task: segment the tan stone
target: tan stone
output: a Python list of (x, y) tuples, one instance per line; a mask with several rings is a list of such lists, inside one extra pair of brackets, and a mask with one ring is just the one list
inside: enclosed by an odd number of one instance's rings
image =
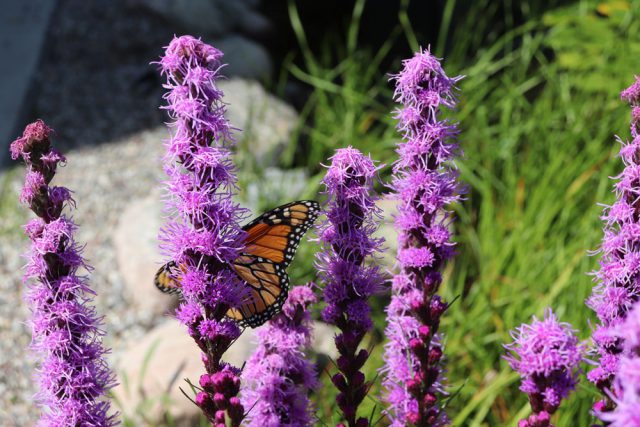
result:
[[(199, 350), (184, 328), (177, 320), (172, 318), (167, 320), (153, 329), (141, 339), (131, 343), (122, 351), (114, 355), (114, 358), (119, 385), (113, 390), (122, 418), (130, 420), (137, 426), (151, 426), (158, 427), (166, 425), (166, 414), (170, 414), (175, 427), (198, 426), (200, 410), (180, 392), (181, 387), (192, 399), (195, 395), (185, 380), (186, 379), (197, 385), (200, 376), (204, 371)], [(241, 336), (224, 355), (223, 359), (237, 367), (241, 367), (255, 350), (257, 343), (254, 329), (246, 329)], [(333, 340), (334, 328), (321, 322), (314, 322), (314, 330), (313, 353), (319, 358), (336, 358), (336, 352)]]
[(228, 80), (219, 80), (218, 85), (224, 93), (224, 100), (227, 105), (227, 117), (232, 125), (243, 131), (233, 133), (238, 141), (237, 155), (242, 157), (244, 153), (250, 153), (251, 161), (262, 167), (277, 165), (279, 156), (291, 142), (292, 135), (298, 123), (298, 116), (294, 108), (266, 91), (259, 82), (246, 79), (233, 78)]
[[(139, 341), (131, 343), (129, 347), (114, 357), (119, 385), (113, 390), (123, 417), (133, 421), (134, 425), (149, 426), (158, 426), (165, 425), (166, 415), (170, 414), (175, 427), (187, 427), (198, 425), (200, 410), (180, 391), (180, 387), (192, 399), (195, 395), (185, 379), (197, 385), (200, 376), (204, 371), (199, 350), (183, 326), (175, 319), (169, 319), (152, 330)], [(237, 366), (241, 366), (255, 348), (255, 334), (248, 328), (232, 346), (223, 359)]]
[(381, 263), (383, 268), (392, 269), (394, 265), (397, 252), (397, 232), (394, 227), (394, 220), (397, 213), (397, 201), (387, 198), (376, 201), (376, 205), (383, 211), (381, 213), (383, 218), (379, 228), (373, 236), (377, 238), (384, 238), (383, 251), (381, 254)]
[(172, 313), (178, 303), (178, 296), (166, 295), (157, 290), (153, 284), (154, 277), (161, 264), (162, 259), (158, 247), (158, 232), (162, 222), (162, 205), (159, 193), (152, 193), (146, 198), (132, 202), (122, 213), (113, 236), (118, 266), (125, 283), (126, 295), (137, 308), (150, 316)]

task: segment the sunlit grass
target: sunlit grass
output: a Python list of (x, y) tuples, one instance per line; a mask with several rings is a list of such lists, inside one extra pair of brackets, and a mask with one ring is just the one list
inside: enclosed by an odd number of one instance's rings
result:
[[(461, 296), (443, 318), (450, 390), (459, 392), (448, 404), (454, 426), (513, 425), (529, 411), (525, 395), (518, 391), (518, 379), (503, 359), (503, 343), (510, 342), (509, 331), (551, 305), (562, 320), (574, 324), (582, 338), (588, 340), (594, 315), (583, 303), (593, 287), (588, 273), (597, 267), (597, 257), (589, 257), (587, 252), (596, 248), (602, 235), (599, 204), (613, 201), (609, 177), (621, 170), (614, 135), (628, 136), (629, 110), (616, 96), (640, 70), (636, 41), (640, 32), (631, 17), (636, 3), (620, 8), (621, 1), (606, 15), (599, 9), (604, 2), (580, 2), (541, 15), (541, 10), (518, 10), (531, 17), (523, 26), (515, 27), (509, 16), (501, 18), (502, 33), (494, 31), (496, 2), (479, 2), (465, 15), (453, 21), (454, 0), (446, 4), (439, 41), (418, 40), (410, 25), (411, 17), (401, 8), (398, 31), (413, 47), (431, 45), (436, 53), (445, 56), (444, 65), (450, 75), (463, 74), (460, 109), (450, 117), (461, 124), (460, 140), (466, 156), (457, 163), (468, 189), (466, 200), (455, 208), (459, 218), (456, 224), (459, 255), (447, 268), (443, 292), (449, 301)], [(389, 166), (395, 159), (393, 148), (398, 136), (393, 128), (391, 90), (386, 77), (377, 70), (384, 55), (389, 55), (387, 44), (374, 53), (355, 48), (357, 24), (363, 2), (358, 2), (344, 48), (313, 52), (307, 46), (303, 27), (291, 2), (290, 13), (303, 52), (304, 67), (291, 66), (291, 75), (313, 86), (314, 91), (303, 113), (304, 124), (298, 144), (285, 161), (317, 173), (335, 148), (352, 145)], [(589, 411), (595, 397), (595, 390), (584, 380), (576, 393), (561, 407), (555, 425), (589, 425), (592, 420)], [(377, 329), (370, 340), (375, 350), (366, 377), (373, 379), (381, 363), (384, 297), (376, 304)], [(336, 419), (330, 391), (319, 392), (319, 417), (328, 424)], [(379, 414), (379, 390), (375, 388), (361, 415)], [(571, 63), (570, 49), (584, 55), (605, 55), (605, 60), (590, 59)], [(505, 10), (513, 12), (514, 4), (504, 1)], [(326, 387), (331, 385), (325, 372), (322, 377)], [(388, 168), (381, 176), (388, 180)]]

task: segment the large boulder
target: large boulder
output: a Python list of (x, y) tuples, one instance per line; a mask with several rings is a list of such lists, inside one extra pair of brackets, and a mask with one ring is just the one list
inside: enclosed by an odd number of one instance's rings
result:
[(267, 50), (261, 45), (243, 36), (236, 34), (231, 34), (221, 38), (217, 38), (208, 42), (213, 46), (220, 50), (224, 53), (223, 62), (227, 64), (223, 69), (222, 73), (227, 76), (251, 79), (262, 81), (269, 80), (272, 74), (273, 68), (272, 60)]
[(227, 104), (227, 117), (233, 126), (242, 130), (235, 135), (241, 146), (239, 153), (250, 153), (252, 161), (261, 167), (273, 166), (277, 164), (280, 155), (291, 142), (292, 135), (298, 123), (298, 114), (291, 106), (267, 92), (258, 82), (244, 79), (233, 78), (219, 81), (219, 88), (224, 91), (224, 100)]
[[(142, 339), (131, 343), (121, 352), (114, 356), (119, 385), (113, 391), (124, 417), (135, 422), (135, 425), (164, 425), (165, 420), (171, 417), (176, 427), (187, 427), (198, 425), (200, 410), (182, 394), (181, 388), (191, 398), (194, 394), (185, 379), (197, 385), (200, 376), (204, 371), (199, 350), (183, 326), (176, 319), (169, 319), (145, 335)], [(253, 330), (246, 330), (225, 355), (225, 360), (237, 366), (241, 366), (255, 348)]]
[(228, 32), (240, 24), (243, 13), (249, 10), (245, 2), (220, 0), (132, 0), (132, 5), (139, 5), (148, 9), (163, 17), (165, 21), (196, 35), (221, 35)]

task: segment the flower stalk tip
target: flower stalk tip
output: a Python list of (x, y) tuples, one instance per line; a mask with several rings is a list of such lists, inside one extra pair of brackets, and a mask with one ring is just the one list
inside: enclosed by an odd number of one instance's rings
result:
[(584, 348), (579, 342), (574, 331), (568, 323), (560, 323), (554, 313), (549, 308), (545, 313), (544, 320), (539, 320), (534, 316), (532, 324), (524, 324), (512, 332), (513, 343), (504, 346), (510, 352), (505, 358), (513, 369), (519, 373), (522, 379), (520, 390), (528, 395), (533, 414), (526, 419), (519, 422), (519, 427), (552, 427), (550, 416), (556, 412), (562, 401), (574, 390), (577, 383), (580, 363), (583, 359)]

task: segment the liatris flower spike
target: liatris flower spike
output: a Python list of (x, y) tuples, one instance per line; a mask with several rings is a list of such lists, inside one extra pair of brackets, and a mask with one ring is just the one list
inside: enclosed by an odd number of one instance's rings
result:
[(619, 367), (613, 385), (612, 395), (616, 406), (612, 411), (596, 413), (602, 420), (608, 423), (609, 427), (640, 427), (640, 303), (636, 303), (627, 315), (625, 321), (611, 333), (623, 342), (621, 355), (618, 363)]
[(177, 315), (201, 350), (206, 373), (201, 376), (199, 383), (202, 391), (197, 394), (195, 401), (212, 424), (239, 426), (244, 416), (244, 409), (237, 395), (240, 387), (239, 370), (220, 361), (222, 355), (241, 332), (236, 322), (224, 317), (227, 310), (240, 304), (245, 287), (235, 273), (228, 267), (238, 256), (244, 234), (237, 223), (245, 212), (231, 200), (236, 184), (231, 158), (230, 148), (233, 143), (228, 122), (224, 117), (225, 108), (222, 102), (222, 93), (215, 84), (220, 75), (222, 52), (188, 35), (173, 39), (160, 61), (161, 73), (167, 78), (166, 109), (172, 119), (173, 135), (166, 145), (165, 170), (169, 178), (166, 185), (169, 193), (168, 207), (172, 214), (167, 226), (161, 230), (162, 247), (181, 269), (180, 278), (184, 301), (177, 311)]
[(322, 314), (325, 321), (338, 327), (341, 332), (334, 338), (339, 354), (337, 365), (340, 372), (332, 376), (332, 381), (339, 391), (337, 402), (346, 423), (351, 427), (361, 427), (370, 425), (366, 417), (357, 417), (357, 408), (366, 395), (370, 386), (360, 370), (369, 356), (369, 352), (359, 346), (365, 334), (372, 326), (368, 297), (380, 291), (382, 280), (376, 264), (364, 265), (365, 259), (380, 250), (381, 240), (372, 238), (372, 234), (378, 227), (377, 217), (380, 211), (375, 202), (373, 183), (378, 169), (372, 160), (353, 148), (337, 149), (323, 181), (328, 197), (326, 211), (327, 221), (320, 226), (319, 240), (323, 243), (324, 251), (318, 254), (317, 265), (321, 279), (325, 282), (324, 297), (327, 305)]
[(578, 366), (582, 360), (583, 349), (574, 333), (575, 332), (568, 323), (560, 323), (551, 309), (547, 309), (543, 320), (538, 320), (534, 315), (532, 324), (524, 324), (511, 333), (514, 342), (504, 346), (510, 353), (505, 358), (513, 369), (517, 371), (522, 379), (520, 389), (528, 395), (533, 413), (530, 417), (518, 423), (518, 427), (552, 427), (550, 416), (557, 410), (561, 402), (575, 389), (578, 378)]
[[(600, 413), (613, 409), (615, 405), (615, 392), (611, 388), (619, 368), (619, 357), (625, 342), (619, 337), (612, 333), (625, 319), (629, 310), (639, 299), (640, 287), (637, 277), (640, 270), (640, 247), (637, 243), (637, 235), (640, 228), (640, 206), (637, 202), (640, 186), (638, 175), (640, 171), (640, 78), (636, 78), (636, 82), (620, 94), (622, 98), (632, 105), (631, 131), (632, 141), (622, 143), (620, 154), (625, 166), (615, 185), (616, 199), (614, 204), (605, 208), (603, 213), (604, 227), (604, 237), (599, 251), (601, 254), (600, 269), (594, 273), (597, 283), (587, 303), (597, 314), (599, 323), (593, 334), (593, 338), (599, 355), (599, 366), (588, 373), (588, 377), (604, 394), (605, 398), (594, 405), (595, 412)], [(612, 392), (614, 399), (609, 398)]]
[(312, 409), (308, 396), (309, 391), (318, 385), (313, 365), (306, 359), (306, 352), (311, 340), (311, 321), (308, 307), (317, 300), (310, 286), (299, 286), (292, 289), (281, 313), (272, 319), (267, 326), (257, 331), (259, 346), (247, 362), (242, 374), (243, 381), (242, 398), (243, 404), (248, 410), (247, 419), (249, 427), (305, 427), (313, 425)]
[(78, 274), (79, 269), (91, 270), (81, 256), (80, 246), (74, 240), (75, 224), (62, 213), (64, 206), (74, 206), (69, 189), (49, 185), (60, 162), (64, 162), (64, 157), (52, 147), (49, 137), (52, 132), (42, 121), (36, 121), (25, 128), (23, 135), (11, 144), (12, 159), (22, 158), (27, 166), (26, 180), (19, 199), (38, 216), (24, 227), (32, 243), (26, 268), (25, 283), (30, 282), (27, 298), (32, 314), (30, 323), (33, 337), (32, 352), (42, 358), (37, 375), (39, 388), (36, 398), (42, 410), (38, 426), (112, 426), (118, 424), (114, 415), (109, 415), (109, 402), (103, 398), (114, 383), (114, 378), (104, 359), (107, 352), (102, 346), (101, 319), (90, 304), (94, 292), (89, 287), (87, 278)]
[(451, 162), (460, 152), (456, 139), (458, 131), (455, 124), (440, 118), (440, 108), (454, 109), (457, 103), (455, 83), (462, 77), (449, 78), (444, 72), (439, 61), (428, 50), (417, 52), (413, 58), (403, 61), (404, 69), (392, 78), (396, 81), (395, 100), (402, 105), (397, 111), (398, 129), (403, 133), (403, 141), (398, 146), (399, 159), (394, 168), (393, 188), (399, 204), (395, 225), (399, 232), (398, 261), (401, 272), (394, 277), (392, 285), (392, 299), (387, 309), (388, 326), (386, 332), (389, 342), (385, 349), (385, 366), (382, 371), (389, 405), (388, 414), (394, 426), (437, 426), (446, 424), (447, 419), (439, 400), (443, 353), (438, 331), (441, 316), (449, 306), (436, 293), (442, 280), (440, 271), (446, 261), (454, 255), (449, 223), (451, 215), (446, 206), (460, 199), (460, 189), (457, 180), (458, 175)]

